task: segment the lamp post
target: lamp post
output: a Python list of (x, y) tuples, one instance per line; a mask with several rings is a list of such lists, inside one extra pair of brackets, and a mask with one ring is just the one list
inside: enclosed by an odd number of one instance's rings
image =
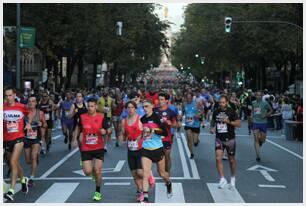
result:
[(20, 3), (17, 3), (17, 28), (16, 26), (17, 33), (16, 50), (16, 88), (19, 89), (20, 89), (21, 77), (20, 60), (20, 46), (19, 48), (20, 40)]

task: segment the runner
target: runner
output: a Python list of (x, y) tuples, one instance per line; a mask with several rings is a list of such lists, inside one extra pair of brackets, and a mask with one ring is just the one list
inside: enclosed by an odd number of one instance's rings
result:
[(56, 109), (54, 102), (50, 99), (49, 95), (47, 92), (43, 92), (42, 94), (42, 98), (39, 104), (39, 110), (43, 112), (48, 126), (47, 128), (42, 128), (42, 129), (45, 134), (46, 135), (42, 136), (42, 147), (41, 154), (46, 154), (47, 151), (48, 153), (52, 142), (52, 133), (53, 123), (52, 114)]
[(190, 159), (194, 159), (193, 146), (197, 147), (200, 141), (199, 139), (200, 129), (201, 124), (200, 119), (202, 115), (202, 112), (200, 111), (198, 106), (194, 100), (193, 102), (193, 94), (188, 92), (187, 97), (187, 101), (184, 106), (183, 109), (183, 115), (185, 115), (185, 129), (188, 142), (188, 147), (191, 154)]
[(246, 114), (245, 114), (247, 117), (248, 125), (248, 129), (249, 135), (251, 135), (252, 125), (252, 117), (251, 119), (252, 113), (252, 103), (255, 99), (255, 98), (252, 93), (252, 90), (248, 90), (248, 96), (245, 101), (246, 107), (247, 107), (246, 110)]
[(171, 165), (171, 149), (173, 141), (171, 127), (176, 127), (177, 123), (176, 117), (177, 115), (169, 108), (168, 107), (169, 99), (169, 95), (165, 93), (160, 93), (158, 98), (160, 107), (154, 109), (154, 112), (159, 116), (161, 121), (166, 127), (168, 135), (166, 136), (162, 139), (165, 157), (165, 161), (166, 169), (165, 167), (166, 172), (170, 175)]
[(148, 179), (151, 174), (152, 163), (156, 163), (157, 165), (159, 175), (161, 176), (166, 184), (168, 197), (171, 197), (172, 193), (172, 184), (169, 178), (169, 174), (165, 170), (165, 158), (161, 136), (168, 136), (167, 130), (162, 124), (159, 117), (153, 111), (153, 103), (149, 100), (144, 100), (143, 105), (146, 115), (141, 118), (141, 121), (143, 125), (143, 136), (144, 140), (142, 146), (142, 151), (141, 155), (142, 165), (144, 174), (143, 175), (143, 190), (144, 198), (143, 202), (148, 203), (149, 199), (148, 191), (149, 187)]
[[(25, 105), (15, 102), (16, 95), (16, 91), (13, 87), (9, 87), (4, 90), (5, 96), (5, 101), (3, 109), (4, 116), (3, 121), (3, 135), (4, 133), (3, 142), (3, 146), (7, 156), (10, 162), (11, 174), (10, 190), (4, 195), (5, 199), (12, 201), (14, 200), (14, 191), (17, 180), (17, 176), (20, 178), (22, 187), (22, 192), (27, 193), (28, 191), (28, 178), (24, 176), (23, 170), (19, 162), (20, 156), (22, 152), (24, 144), (24, 136), (25, 138), (24, 129), (25, 125), (24, 122), (26, 117), (29, 113)], [(29, 119), (26, 124), (26, 129), (31, 131), (31, 119)]]
[(72, 97), (71, 92), (67, 91), (65, 97), (66, 95), (66, 99), (60, 103), (60, 108), (62, 112), (61, 120), (62, 122), (62, 130), (65, 137), (64, 142), (66, 145), (68, 142), (68, 149), (71, 150), (71, 144), (73, 136), (74, 123), (74, 119), (69, 117), (70, 113), (70, 110), (72, 106), (74, 103)]
[(32, 129), (27, 131), (25, 140), (24, 144), (25, 154), (25, 159), (27, 164), (31, 165), (31, 171), (30, 178), (28, 183), (29, 187), (30, 187), (34, 186), (34, 182), (33, 179), (35, 176), (38, 165), (39, 159), (39, 152), (41, 147), (40, 140), (41, 142), (41, 137), (45, 135), (44, 130), (41, 130), (41, 128), (47, 128), (48, 126), (46, 121), (45, 118), (44, 112), (40, 111), (37, 107), (37, 101), (36, 97), (30, 97), (28, 101), (29, 114), (28, 117), (32, 120), (31, 125)]
[(127, 138), (128, 144), (127, 143), (128, 149), (128, 163), (137, 188), (137, 199), (135, 199), (139, 202), (142, 202), (144, 198), (143, 191), (143, 184), (142, 180), (143, 176), (143, 172), (141, 162), (141, 151), (143, 139), (142, 138), (142, 124), (140, 121), (140, 117), (141, 116), (136, 113), (137, 104), (132, 101), (128, 101), (130, 102), (127, 102), (125, 107), (128, 111), (128, 117), (122, 120), (122, 132), (124, 139), (125, 142)]
[(210, 128), (211, 133), (216, 134), (215, 144), (216, 164), (218, 172), (220, 177), (219, 186), (220, 189), (224, 188), (227, 183), (227, 181), (224, 176), (224, 172), (222, 160), (224, 149), (226, 149), (228, 155), (231, 173), (231, 177), (230, 186), (231, 189), (235, 188), (236, 163), (235, 156), (236, 145), (235, 138), (235, 127), (240, 127), (240, 120), (235, 110), (234, 110), (228, 106), (228, 100), (227, 96), (221, 96), (219, 103), (219, 107), (213, 112), (211, 124), (211, 130)]
[(112, 128), (111, 127), (112, 113), (112, 109), (113, 99), (109, 96), (109, 92), (106, 88), (102, 91), (102, 95), (98, 103), (98, 112), (99, 112), (103, 113), (105, 118), (106, 118), (109, 125), (108, 127), (107, 134), (105, 135), (103, 135), (104, 141), (104, 151), (107, 152), (107, 143), (111, 141)]
[(75, 145), (75, 141), (77, 141), (79, 148), (81, 142), (77, 140), (81, 140), (81, 137), (77, 136), (78, 135), (77, 126), (79, 123), (80, 119), (80, 115), (88, 112), (86, 104), (84, 100), (84, 97), (82, 93), (80, 92), (79, 91), (76, 95), (76, 99), (75, 103), (71, 105), (70, 111), (68, 116), (69, 118), (73, 118), (74, 122), (73, 137), (72, 141), (71, 141), (73, 145)]
[(115, 100), (113, 101), (112, 108), (112, 120), (114, 127), (116, 139), (116, 147), (119, 147), (119, 130), (121, 126), (120, 120), (120, 116), (124, 108), (124, 105), (120, 92), (121, 91), (117, 92), (115, 96)]
[[(82, 165), (83, 171), (86, 176), (94, 176), (96, 184), (96, 189), (93, 196), (93, 200), (98, 201), (102, 200), (102, 195), (100, 189), (102, 178), (102, 170), (104, 158), (104, 144), (103, 140), (102, 135), (105, 134), (108, 126), (107, 122), (103, 115), (97, 112), (97, 101), (94, 99), (88, 99), (88, 112), (80, 115), (80, 119), (79, 123), (77, 127), (79, 132), (78, 137), (81, 131), (82, 132), (81, 149), (81, 153)], [(93, 169), (92, 163), (95, 165)]]
[(262, 100), (262, 93), (260, 92), (256, 92), (256, 100), (252, 102), (252, 113), (253, 123), (254, 143), (256, 155), (256, 161), (260, 161), (261, 160), (260, 155), (260, 149), (262, 145), (265, 141), (266, 140), (267, 126), (267, 118), (271, 115), (273, 110), (267, 102)]

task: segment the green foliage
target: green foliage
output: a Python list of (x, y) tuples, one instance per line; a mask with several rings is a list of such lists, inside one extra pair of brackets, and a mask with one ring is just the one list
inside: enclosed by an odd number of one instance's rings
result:
[[(211, 71), (239, 71), (242, 66), (250, 63), (257, 64), (260, 62), (272, 63), (284, 65), (288, 60), (302, 63), (302, 42), (303, 32), (293, 25), (270, 23), (235, 23), (235, 21), (284, 21), (293, 23), (302, 26), (302, 4), (189, 4), (185, 11), (185, 23), (182, 25), (180, 34), (177, 38), (172, 52), (174, 65), (178, 65), (191, 66), (193, 74), (207, 74)], [(224, 16), (232, 17), (232, 25), (230, 34), (224, 31)], [(198, 59), (195, 58), (195, 53), (205, 57), (205, 63), (202, 67)]]

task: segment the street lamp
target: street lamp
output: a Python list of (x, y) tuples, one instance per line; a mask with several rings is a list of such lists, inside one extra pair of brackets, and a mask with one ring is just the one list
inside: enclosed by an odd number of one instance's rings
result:
[(199, 54), (195, 54), (195, 57), (198, 58), (199, 56)]

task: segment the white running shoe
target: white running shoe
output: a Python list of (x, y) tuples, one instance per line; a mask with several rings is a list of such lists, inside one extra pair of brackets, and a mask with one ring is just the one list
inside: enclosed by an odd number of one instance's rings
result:
[(231, 180), (229, 185), (229, 189), (233, 190), (234, 188), (235, 190), (235, 177), (231, 177)]
[(224, 177), (220, 179), (218, 187), (219, 189), (223, 189), (227, 184), (227, 181)]

